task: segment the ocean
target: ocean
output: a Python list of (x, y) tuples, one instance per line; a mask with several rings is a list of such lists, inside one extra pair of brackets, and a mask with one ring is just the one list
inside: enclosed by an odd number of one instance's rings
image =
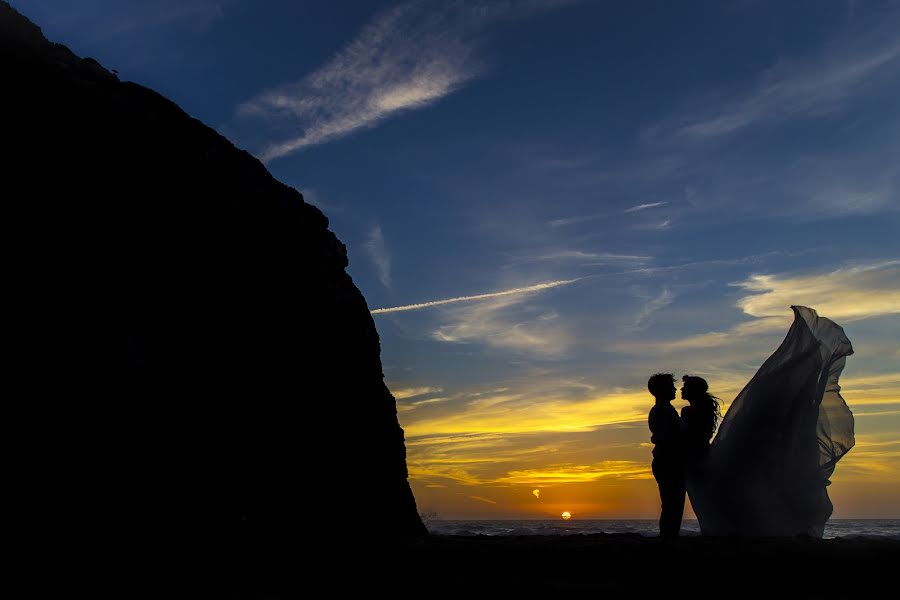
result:
[[(636, 533), (650, 538), (658, 535), (658, 524), (656, 520), (584, 520), (572, 519), (567, 521), (557, 520), (456, 520), (426, 519), (425, 524), (430, 533), (436, 534), (470, 536), (565, 535), (609, 533)], [(866, 519), (862, 520), (837, 519), (827, 522), (824, 538), (840, 538), (864, 536), (873, 536), (900, 539), (900, 519)], [(682, 525), (682, 535), (699, 535), (699, 527), (696, 520), (685, 520)]]

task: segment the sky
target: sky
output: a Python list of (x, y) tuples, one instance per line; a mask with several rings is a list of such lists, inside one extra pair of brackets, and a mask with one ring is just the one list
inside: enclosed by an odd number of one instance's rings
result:
[(120, 78), (153, 88), (263, 161), (270, 172), (322, 210), (349, 251), (349, 273), (368, 301), (381, 339), (385, 380), (397, 400), (398, 418), (405, 431), (410, 481), (419, 509), (446, 518), (589, 518), (657, 518), (660, 500), (650, 468), (647, 377), (656, 372), (703, 375), (726, 406), (779, 344), (791, 323), (791, 304), (806, 305), (843, 326), (855, 349), (841, 379), (844, 397), (855, 415), (857, 446), (838, 464), (829, 489), (837, 518), (900, 518), (900, 102), (900, 3), (874, 0), (595, 1), (539, 0), (380, 2), (205, 0), (12, 0), (12, 5), (39, 25), (48, 37), (117, 71)]

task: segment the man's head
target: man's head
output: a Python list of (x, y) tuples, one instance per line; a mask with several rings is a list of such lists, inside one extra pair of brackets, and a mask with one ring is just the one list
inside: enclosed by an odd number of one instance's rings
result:
[(670, 373), (657, 373), (650, 377), (648, 381), (648, 389), (653, 396), (660, 400), (671, 400), (675, 398), (676, 394), (676, 388), (674, 384), (674, 376)]

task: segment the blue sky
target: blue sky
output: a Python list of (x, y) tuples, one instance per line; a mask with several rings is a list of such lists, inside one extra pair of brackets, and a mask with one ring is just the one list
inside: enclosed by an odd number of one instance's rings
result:
[(810, 306), (844, 326), (857, 351), (845, 370), (844, 395), (857, 417), (858, 445), (837, 468), (832, 489), (838, 516), (900, 516), (900, 235), (900, 4), (874, 1), (609, 2), (534, 0), (486, 2), (252, 2), (235, 0), (49, 1), (13, 1), (55, 41), (163, 94), (264, 161), (271, 173), (321, 208), (348, 249), (351, 275), (376, 313), (387, 383), (397, 396), (400, 422), (406, 428), (411, 479), (420, 508), (458, 517), (545, 516), (568, 510), (577, 516), (656, 516), (659, 505), (649, 468), (646, 378), (656, 371), (702, 374), (721, 398), (731, 400), (785, 335), (792, 303)]

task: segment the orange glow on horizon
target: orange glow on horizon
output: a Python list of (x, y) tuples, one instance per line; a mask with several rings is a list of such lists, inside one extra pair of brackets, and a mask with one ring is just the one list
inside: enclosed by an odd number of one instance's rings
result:
[[(443, 518), (526, 519), (559, 519), (563, 511), (583, 519), (654, 519), (659, 517), (659, 495), (650, 467), (652, 455), (645, 418), (651, 402), (645, 390), (610, 390), (610, 394), (572, 400), (537, 389), (532, 394), (507, 387), (494, 393), (471, 393), (472, 401), (461, 403), (449, 414), (438, 403), (403, 413), (401, 420), (406, 433), (409, 479), (419, 506), (439, 513)], [(828, 489), (835, 505), (835, 518), (900, 518), (900, 442), (896, 433), (900, 428), (900, 373), (856, 373), (848, 367), (848, 375), (842, 378), (842, 394), (856, 417), (856, 445), (839, 464)], [(727, 403), (739, 389), (740, 376), (722, 377), (717, 391)], [(685, 509), (685, 519), (693, 517), (688, 503)]]

